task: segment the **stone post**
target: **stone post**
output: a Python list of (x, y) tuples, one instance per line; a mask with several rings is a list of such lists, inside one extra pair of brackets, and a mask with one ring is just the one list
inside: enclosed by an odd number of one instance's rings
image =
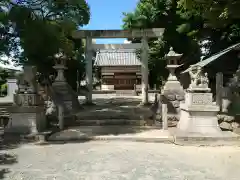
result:
[(223, 74), (220, 72), (216, 74), (216, 104), (219, 106), (220, 110), (221, 112), (222, 110), (222, 103), (223, 87)]
[(133, 95), (136, 96), (138, 95), (136, 85), (135, 83), (134, 86)]
[(58, 114), (59, 126), (60, 130), (63, 130), (64, 128), (64, 109), (62, 105), (59, 105), (58, 108)]
[(158, 98), (158, 94), (156, 92), (155, 95), (154, 104), (157, 104), (159, 99)]
[(168, 118), (167, 114), (168, 114), (167, 104), (162, 104), (162, 128), (163, 130), (167, 130), (168, 128)]
[(88, 91), (86, 97), (86, 103), (88, 104), (92, 104), (92, 93), (93, 87), (92, 82), (93, 84), (92, 69), (92, 61), (93, 57), (92, 48), (92, 39), (91, 37), (87, 37), (86, 40), (86, 52), (85, 56), (86, 62), (86, 83)]
[(160, 120), (161, 119), (162, 109), (162, 96), (161, 93), (158, 97), (160, 98), (157, 98), (157, 108), (156, 113), (155, 120)]
[(158, 85), (154, 84), (154, 90), (157, 90), (157, 86)]
[(143, 37), (142, 40), (142, 44), (141, 61), (141, 66), (142, 82), (142, 104), (144, 105), (148, 104), (148, 42), (146, 37)]
[(228, 87), (223, 87), (222, 90), (222, 104), (221, 108), (222, 112), (227, 113), (228, 113), (228, 109), (231, 104), (232, 104), (233, 95), (231, 89)]

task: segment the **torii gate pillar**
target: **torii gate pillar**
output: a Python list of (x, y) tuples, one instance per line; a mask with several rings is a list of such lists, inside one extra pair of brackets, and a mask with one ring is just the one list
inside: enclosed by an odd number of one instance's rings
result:
[(93, 83), (93, 76), (92, 72), (93, 66), (92, 68), (93, 64), (93, 56), (92, 43), (92, 39), (91, 37), (87, 37), (86, 40), (86, 49), (85, 53), (86, 52), (85, 56), (86, 62), (86, 81), (87, 91), (88, 91), (86, 95), (86, 104), (92, 104), (92, 99)]
[(148, 42), (146, 37), (143, 37), (142, 40), (141, 62), (141, 66), (142, 82), (142, 105), (147, 105), (149, 103), (148, 92), (148, 70), (149, 72), (148, 67)]

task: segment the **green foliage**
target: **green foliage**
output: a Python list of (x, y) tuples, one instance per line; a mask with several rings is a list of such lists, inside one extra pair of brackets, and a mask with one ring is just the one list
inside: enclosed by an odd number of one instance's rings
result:
[[(152, 39), (149, 41), (150, 51), (149, 68), (150, 66), (150, 81), (157, 82), (161, 79), (165, 79), (168, 73), (165, 69), (166, 62), (164, 57), (168, 52), (170, 46), (172, 46), (177, 53), (184, 53), (180, 63), (184, 63), (183, 69), (191, 64), (195, 63), (200, 60), (200, 56), (209, 56), (224, 49), (233, 44), (239, 42), (240, 38), (240, 14), (239, 10), (240, 6), (240, 1), (236, 0), (220, 0), (222, 1), (214, 0), (140, 0), (134, 12), (124, 13), (123, 26), (124, 29), (144, 28), (165, 28), (162, 40)], [(207, 50), (205, 54), (201, 52), (201, 48), (205, 48)], [(133, 42), (139, 42), (139, 39), (132, 39)], [(236, 66), (236, 63), (232, 63), (232, 66)], [(219, 63), (215, 66), (221, 66)], [(233, 61), (237, 61), (236, 57)]]
[(9, 77), (13, 77), (15, 73), (16, 72), (0, 68), (0, 96), (6, 96), (7, 94), (7, 83), (6, 85), (7, 80)]
[(239, 7), (240, 9), (240, 4), (239, 0), (220, 0), (222, 1), (216, 0), (180, 0), (178, 3), (180, 7), (188, 11), (188, 14), (194, 14), (203, 17), (205, 21), (205, 25), (212, 27), (226, 27), (233, 23), (233, 21), (238, 19), (240, 18)]
[(0, 86), (5, 83), (6, 83), (7, 77), (8, 79), (11, 75), (11, 72), (7, 71), (8, 70), (2, 69), (0, 67)]
[[(123, 20), (124, 23), (123, 27), (124, 29), (145, 28), (166, 28), (162, 39), (150, 39), (149, 43), (150, 49), (149, 65), (150, 73), (150, 84), (158, 83), (167, 77), (168, 73), (166, 69), (166, 60), (165, 56), (168, 52), (171, 46), (173, 47), (176, 52), (180, 53), (184, 53), (183, 62), (187, 62), (186, 65), (192, 63), (196, 62), (199, 58), (200, 48), (197, 41), (193, 38), (192, 27), (195, 21), (193, 20), (187, 20), (181, 17), (181, 14), (179, 14), (179, 10), (175, 1), (167, 0), (140, 0), (134, 12), (130, 13), (124, 13), (125, 16)], [(133, 42), (140, 42), (136, 39), (133, 39)]]
[(238, 10), (236, 10), (240, 8), (240, 2), (237, 0), (223, 0), (219, 1), (215, 0), (178, 0), (178, 7), (183, 18), (187, 19), (192, 18), (201, 20), (196, 22), (196, 26), (192, 28), (193, 32), (196, 32), (196, 37), (198, 41), (208, 40), (208, 43), (206, 43), (206, 47), (204, 47), (208, 49), (208, 54), (205, 54), (208, 56), (221, 50), (240, 41), (240, 24), (239, 17), (240, 19), (240, 14)]
[[(54, 55), (60, 52), (64, 53), (73, 64), (83, 65), (79, 62), (73, 62), (75, 61), (79, 61), (83, 58), (81, 55), (82, 42), (74, 40), (71, 36), (71, 32), (79, 27), (89, 23), (90, 13), (88, 5), (85, 0), (24, 0), (18, 1), (2, 0), (0, 5), (5, 11), (2, 10), (0, 16), (1, 33), (4, 34), (4, 41), (1, 41), (0, 46), (0, 52), (13, 52), (20, 64), (27, 64), (36, 65), (39, 72), (47, 74), (52, 73), (52, 66), (54, 63)], [(22, 51), (18, 50), (20, 46)]]
[(1, 87), (0, 92), (1, 90), (1, 96), (3, 96), (7, 95), (7, 84), (5, 83), (6, 84), (2, 84)]

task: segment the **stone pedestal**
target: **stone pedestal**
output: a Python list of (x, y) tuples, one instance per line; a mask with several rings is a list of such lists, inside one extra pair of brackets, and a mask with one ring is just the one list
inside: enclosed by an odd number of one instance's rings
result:
[(180, 102), (184, 100), (184, 92), (183, 88), (180, 83), (179, 81), (167, 81), (161, 93), (163, 98), (163, 103), (168, 105), (168, 114), (175, 115), (179, 114), (180, 110)]
[(44, 109), (43, 102), (38, 94), (30, 94), (26, 93), (24, 94), (16, 94), (14, 98), (15, 105), (8, 107), (8, 111), (10, 114), (10, 119), (5, 131), (6, 132), (25, 134), (34, 134), (45, 130), (46, 126), (45, 110)]
[(53, 84), (52, 85), (52, 89), (51, 87), (49, 94), (50, 92), (51, 97), (57, 107), (58, 106), (60, 105), (63, 106), (64, 111), (64, 115), (66, 116), (71, 114), (75, 111), (79, 110), (80, 109), (80, 105), (78, 100), (78, 96), (76, 92), (75, 93), (66, 81), (64, 75), (64, 70), (67, 69), (63, 63), (61, 64), (57, 64), (53, 67), (57, 72), (57, 76)]
[[(58, 105), (62, 104), (64, 106), (64, 110), (67, 114), (72, 112), (73, 110), (78, 108), (78, 104), (73, 107), (74, 106), (73, 102), (76, 101), (77, 98), (77, 96), (73, 96), (75, 95), (69, 91), (71, 91), (71, 87), (66, 83), (64, 84), (62, 84), (58, 82), (54, 82), (52, 85), (53, 92), (51, 92), (51, 94), (52, 98), (56, 105)], [(74, 103), (76, 104), (78, 102)]]
[(204, 145), (223, 145), (231, 143), (235, 144), (235, 142), (239, 140), (239, 136), (231, 132), (223, 132), (219, 127), (217, 115), (220, 110), (219, 106), (214, 103), (213, 100), (211, 90), (208, 86), (209, 81), (206, 73), (202, 73), (202, 66), (191, 66), (189, 73), (191, 78), (191, 83), (185, 95), (185, 102), (180, 104), (181, 111), (180, 114), (180, 121), (178, 122), (177, 129), (174, 134), (175, 143), (183, 145), (189, 144)]
[(175, 73), (174, 72), (177, 67), (180, 67), (177, 65), (168, 65), (167, 68), (169, 69), (170, 73), (167, 81), (164, 86), (161, 93), (163, 96), (163, 103), (168, 105), (168, 114), (171, 115), (178, 115), (180, 111), (180, 102), (184, 100), (184, 94), (185, 94), (184, 90), (182, 86), (175, 75)]
[(44, 102), (40, 95), (37, 94), (36, 72), (36, 68), (31, 66), (26, 66), (22, 69), (24, 69), (24, 73), (19, 77), (18, 86), (18, 90), (15, 95), (14, 93), (13, 101), (14, 99), (14, 104), (6, 109), (9, 111), (10, 117), (7, 127), (5, 128), (5, 132), (17, 133), (24, 134), (34, 134), (40, 132), (44, 130), (46, 126), (46, 120), (45, 115)]
[(29, 107), (25, 107), (11, 106), (13, 107), (9, 107), (8, 110), (10, 114), (10, 119), (8, 124), (5, 130), (5, 132), (17, 133), (24, 134), (33, 134), (41, 132), (45, 130), (46, 126), (46, 121), (44, 109), (43, 107), (35, 106)]
[(221, 130), (218, 124), (218, 121), (217, 114), (219, 111), (219, 106), (218, 106), (212, 102), (212, 93), (191, 92), (187, 92), (185, 96), (185, 103), (181, 103), (180, 106), (181, 110), (180, 115), (180, 120), (178, 123), (177, 128), (181, 131), (189, 133), (211, 134), (216, 134), (221, 133)]

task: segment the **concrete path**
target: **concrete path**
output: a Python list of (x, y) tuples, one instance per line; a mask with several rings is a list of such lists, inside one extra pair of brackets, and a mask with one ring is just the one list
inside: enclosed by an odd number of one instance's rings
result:
[(169, 144), (164, 144), (132, 142), (85, 142), (87, 143), (56, 145), (39, 146), (29, 145), (23, 145), (15, 149), (3, 150), (0, 151), (1, 159), (0, 171), (2, 176), (0, 179), (13, 180), (239, 180), (240, 174), (239, 168), (240, 166), (240, 147), (182, 147)]

